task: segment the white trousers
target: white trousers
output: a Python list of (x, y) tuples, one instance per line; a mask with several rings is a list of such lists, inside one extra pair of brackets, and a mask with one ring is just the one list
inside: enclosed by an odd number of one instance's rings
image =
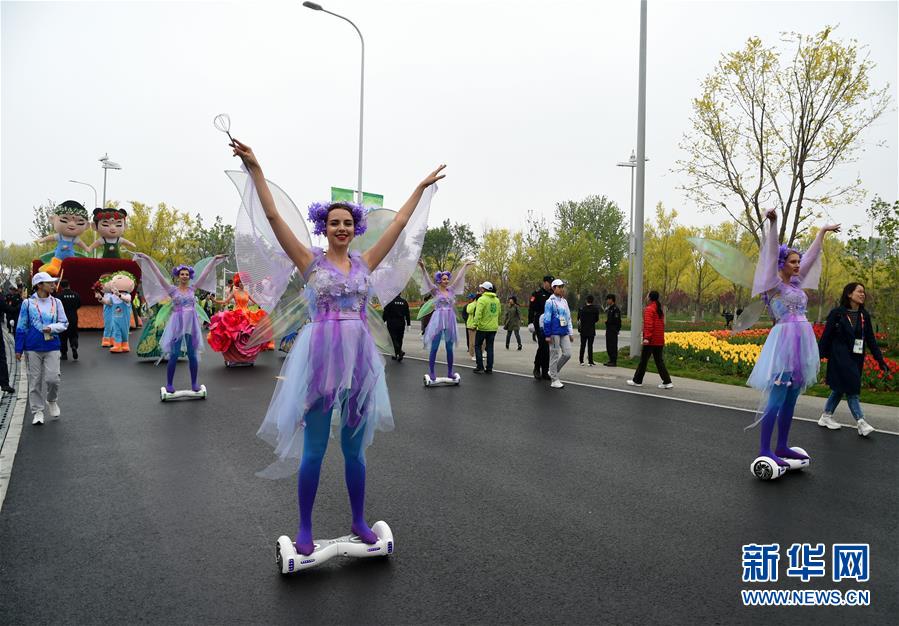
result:
[(550, 352), (549, 375), (553, 381), (559, 381), (559, 373), (564, 366), (571, 357), (571, 341), (569, 335), (561, 336), (551, 335)]
[[(53, 402), (57, 400), (60, 381), (60, 354), (58, 350), (45, 352), (31, 351), (25, 351), (25, 358), (27, 363), (28, 373), (29, 401), (32, 414), (44, 411), (46, 402)], [(46, 385), (46, 393), (43, 392)]]

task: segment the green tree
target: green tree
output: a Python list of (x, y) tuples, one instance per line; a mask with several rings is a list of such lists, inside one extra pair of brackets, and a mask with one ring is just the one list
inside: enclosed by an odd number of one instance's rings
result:
[(156, 207), (131, 200), (126, 237), (135, 243), (137, 250), (145, 253), (152, 257), (164, 268), (170, 268), (181, 263), (193, 263), (200, 259), (190, 257), (194, 243), (191, 235), (195, 225), (189, 214), (160, 202)]
[(422, 256), (428, 269), (453, 271), (462, 264), (465, 259), (473, 256), (477, 248), (477, 240), (469, 225), (462, 223), (451, 223), (447, 218), (439, 227), (429, 228), (426, 232), (422, 250)]
[[(713, 268), (706, 258), (691, 245), (690, 250), (690, 268), (687, 278), (688, 293), (690, 294), (694, 310), (694, 321), (700, 321), (703, 317), (703, 305), (709, 301), (709, 294), (714, 291), (721, 292), (723, 287), (727, 284)], [(688, 230), (689, 236), (721, 240), (721, 229), (708, 226), (702, 229), (694, 228)]]
[(231, 271), (236, 269), (235, 261), (233, 257), (234, 247), (234, 226), (223, 222), (222, 217), (217, 215), (212, 225), (206, 228), (201, 217), (198, 213), (193, 221), (190, 236), (191, 241), (187, 256), (194, 261), (219, 254), (227, 254), (232, 255), (225, 264), (225, 268)]
[(51, 217), (53, 210), (58, 204), (49, 198), (45, 203), (33, 207), (33, 217), (32, 224), (28, 231), (30, 236), (35, 240), (55, 232), (51, 221)]
[(751, 37), (742, 50), (723, 54), (715, 70), (704, 81), (701, 95), (693, 101), (692, 128), (680, 145), (687, 155), (676, 167), (691, 179), (684, 188), (691, 199), (710, 211), (724, 210), (760, 243), (760, 229), (766, 210), (773, 207), (781, 214), (779, 239), (791, 244), (801, 235), (814, 215), (829, 205), (851, 203), (862, 195), (860, 179), (845, 185), (831, 185), (829, 178), (835, 167), (854, 161), (861, 146), (860, 133), (870, 126), (891, 104), (887, 86), (876, 88), (869, 82), (873, 64), (855, 42), (844, 43), (831, 38), (833, 29), (828, 27), (813, 36), (791, 33), (783, 38), (790, 50), (783, 53), (772, 47), (766, 47), (758, 37)]
[(42, 252), (39, 245), (32, 243), (19, 244), (7, 242), (0, 240), (0, 284), (8, 281), (13, 283), (18, 282), (28, 284), (26, 280), (31, 274), (32, 261)]
[(477, 265), (472, 271), (471, 283), (479, 283), (487, 280), (493, 283), (501, 297), (510, 294), (510, 281), (509, 264), (512, 257), (512, 234), (508, 229), (488, 228), (483, 232), (477, 253)]
[(665, 211), (663, 204), (659, 202), (656, 207), (656, 222), (646, 225), (644, 241), (644, 293), (650, 290), (658, 290), (664, 302), (671, 293), (685, 284), (693, 261), (692, 248), (687, 240), (691, 233), (687, 228), (677, 223), (677, 211), (673, 209), (669, 212)]
[[(572, 239), (572, 243), (580, 238), (581, 233), (587, 235), (587, 257), (592, 265), (589, 269), (594, 275), (592, 279), (585, 281), (585, 285), (594, 286), (600, 282), (605, 285), (613, 284), (627, 251), (627, 233), (624, 214), (615, 203), (604, 196), (592, 195), (578, 202), (567, 201), (556, 204), (555, 223), (557, 237), (561, 240)], [(584, 244), (575, 244), (575, 248), (580, 249)]]

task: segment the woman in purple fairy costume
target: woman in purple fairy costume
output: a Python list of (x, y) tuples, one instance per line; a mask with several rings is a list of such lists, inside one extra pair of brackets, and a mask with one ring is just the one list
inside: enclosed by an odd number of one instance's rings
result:
[(159, 342), (162, 358), (167, 358), (167, 373), (166, 392), (175, 393), (174, 378), (182, 343), (186, 343), (186, 350), (190, 369), (191, 387), (194, 392), (200, 391), (198, 380), (198, 355), (201, 350), (203, 333), (196, 308), (196, 289), (215, 292), (215, 269), (229, 255), (218, 255), (205, 265), (195, 281), (195, 268), (183, 264), (174, 268), (171, 273), (176, 284), (171, 283), (151, 258), (142, 253), (133, 253), (133, 259), (141, 268), (144, 279), (144, 292), (147, 303), (152, 306), (167, 297), (171, 298), (172, 309)]
[(315, 225), (314, 232), (327, 236), (328, 250), (310, 249), (301, 244), (280, 213), (252, 148), (233, 140), (234, 154), (242, 159), (272, 232), (283, 250), (305, 279), (310, 322), (303, 326), (283, 366), (272, 400), (258, 435), (273, 446), (280, 460), (260, 475), (273, 478), (301, 453), (298, 483), (299, 525), (295, 543), (298, 552), (307, 555), (313, 553), (312, 511), (333, 420), (339, 429), (352, 516), (351, 532), (367, 543), (376, 543), (378, 538), (365, 521), (364, 508), (365, 484), (365, 449), (372, 441), (375, 430), (393, 430), (393, 421), (384, 373), (384, 361), (378, 351), (367, 324), (366, 309), (373, 274), (397, 242), (418, 207), (429, 203), (436, 181), (442, 179), (443, 164), (421, 182), (376, 243), (363, 253), (348, 251), (353, 238), (366, 230), (363, 207), (349, 203), (313, 204), (308, 215)]
[(447, 378), (454, 378), (454, 345), (457, 339), (456, 298), (456, 293), (460, 288), (464, 288), (464, 277), (467, 270), (475, 262), (467, 260), (460, 269), (455, 277), (448, 271), (439, 271), (435, 273), (432, 281), (425, 267), (423, 261), (419, 260), (419, 266), (422, 271), (424, 283), (425, 293), (432, 293), (433, 313), (422, 337), (424, 348), (430, 350), (429, 357), (429, 375), (432, 380), (436, 379), (435, 367), (436, 357), (441, 341), (445, 342), (448, 373)]
[[(820, 229), (812, 245), (805, 254), (784, 245), (778, 245), (777, 212), (771, 209), (766, 216), (770, 223), (760, 253), (753, 284), (753, 295), (763, 294), (775, 324), (768, 336), (747, 384), (763, 392), (763, 412), (757, 423), (761, 422), (760, 445), (760, 456), (768, 456), (782, 466), (788, 466), (783, 458), (800, 459), (809, 458), (788, 447), (788, 438), (796, 402), (803, 391), (817, 381), (820, 361), (817, 343), (812, 327), (806, 317), (807, 299), (804, 288), (817, 288), (821, 271), (820, 254), (826, 232), (839, 232), (839, 225), (827, 225)], [(772, 453), (770, 442), (776, 422), (778, 428), (777, 445)]]

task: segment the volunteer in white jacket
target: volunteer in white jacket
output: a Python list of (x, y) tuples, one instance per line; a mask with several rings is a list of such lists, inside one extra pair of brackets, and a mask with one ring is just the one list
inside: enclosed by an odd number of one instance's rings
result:
[[(29, 403), (33, 418), (33, 425), (43, 424), (45, 404), (51, 418), (57, 419), (61, 412), (57, 401), (60, 378), (60, 345), (59, 334), (68, 329), (68, 321), (61, 301), (51, 295), (57, 279), (44, 272), (37, 272), (31, 280), (35, 293), (22, 303), (16, 329), (16, 359), (21, 360), (24, 353), (28, 369)], [(46, 383), (46, 394), (43, 392)]]
[(545, 339), (549, 343), (550, 351), (549, 374), (552, 381), (550, 387), (555, 388), (560, 388), (564, 386), (559, 377), (559, 372), (571, 357), (571, 350), (572, 320), (570, 310), (565, 295), (565, 281), (556, 278), (551, 284), (553, 295), (546, 301), (542, 321)]

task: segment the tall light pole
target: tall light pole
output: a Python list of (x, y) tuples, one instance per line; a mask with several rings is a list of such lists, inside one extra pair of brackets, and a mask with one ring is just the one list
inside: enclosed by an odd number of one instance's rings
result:
[(365, 50), (364, 39), (360, 30), (352, 21), (345, 17), (327, 10), (317, 3), (306, 1), (302, 5), (312, 10), (324, 12), (339, 18), (349, 23), (356, 31), (360, 38), (361, 46), (360, 89), (359, 132), (358, 176), (357, 189), (357, 202), (361, 205), (363, 201), (362, 178), (363, 150), (363, 122), (364, 100), (364, 66)]
[(98, 196), (96, 188), (92, 185), (88, 183), (80, 181), (70, 179), (68, 182), (87, 186), (91, 188), (93, 192), (94, 196), (94, 208), (98, 208)]
[[(635, 307), (641, 306), (642, 302), (644, 209), (645, 175), (646, 88), (646, 54), (647, 32), (647, 0), (641, 0), (640, 12), (638, 114), (636, 168), (636, 197), (634, 215), (634, 264), (633, 281), (630, 292)], [(630, 354), (632, 358), (642, 352), (642, 316), (638, 315), (631, 319)]]
[(103, 203), (100, 208), (106, 209), (106, 192), (107, 172), (109, 169), (120, 170), (123, 168), (117, 163), (110, 161), (106, 153), (103, 158), (102, 156), (99, 160), (104, 171), (103, 192)]
[[(98, 201), (98, 196), (96, 188), (92, 185), (88, 183), (80, 181), (70, 179), (68, 182), (87, 186), (91, 188), (93, 192), (94, 196), (94, 203), (93, 208), (99, 208), (97, 203)], [(96, 231), (92, 230), (91, 233), (91, 244), (96, 240)]]
[[(617, 166), (630, 168), (631, 172), (629, 228), (628, 247), (628, 300), (627, 317), (632, 320), (634, 316), (635, 312), (631, 295), (631, 288), (633, 284), (634, 252), (634, 174), (637, 163), (636, 155), (633, 150), (627, 162), (618, 162)], [(646, 157), (645, 161), (650, 160)]]

